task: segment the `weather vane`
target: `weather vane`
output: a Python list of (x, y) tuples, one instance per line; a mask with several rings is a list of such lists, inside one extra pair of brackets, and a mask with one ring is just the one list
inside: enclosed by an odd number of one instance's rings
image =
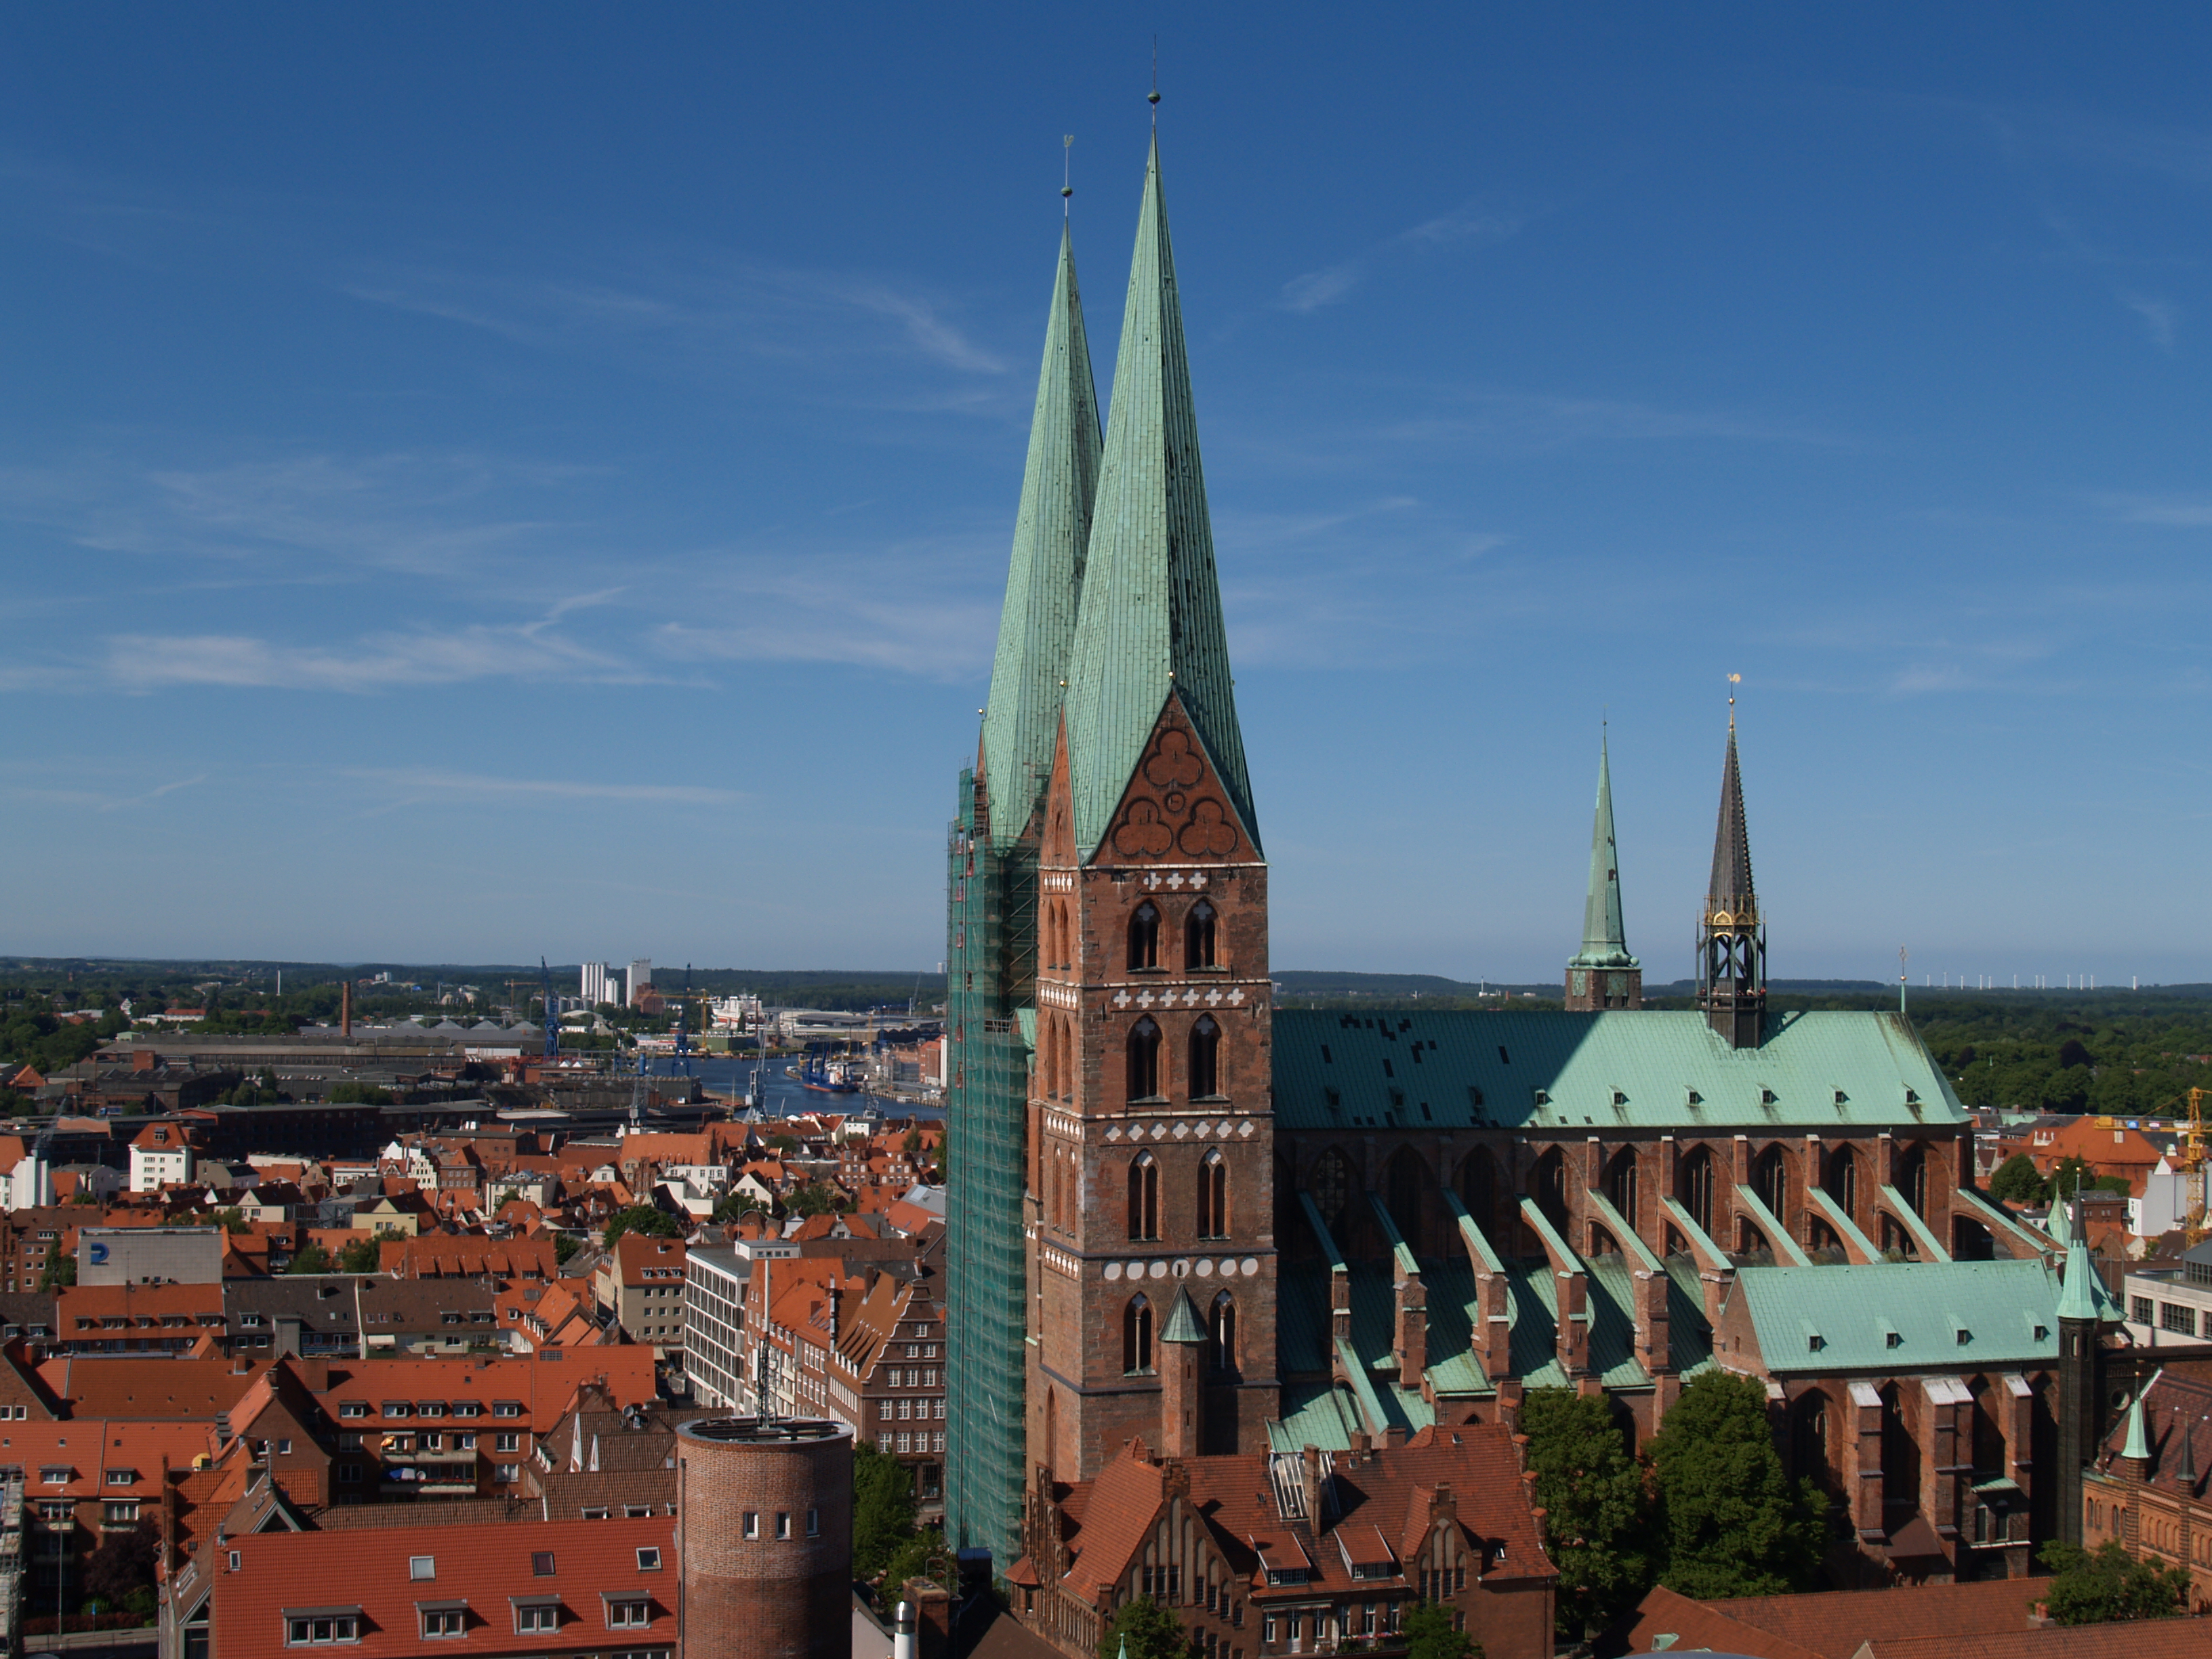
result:
[(1068, 198), (1072, 198), (1072, 147), (1074, 137), (1071, 134), (1064, 136), (1064, 173), (1061, 194), (1063, 198), (1064, 218), (1068, 214)]

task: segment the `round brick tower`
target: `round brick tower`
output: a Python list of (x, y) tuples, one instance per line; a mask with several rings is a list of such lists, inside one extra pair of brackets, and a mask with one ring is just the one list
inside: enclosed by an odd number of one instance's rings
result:
[(678, 1430), (678, 1517), (686, 1659), (847, 1659), (851, 1645), (850, 1572), (853, 1449), (850, 1430), (835, 1421), (708, 1416), (682, 1424)]

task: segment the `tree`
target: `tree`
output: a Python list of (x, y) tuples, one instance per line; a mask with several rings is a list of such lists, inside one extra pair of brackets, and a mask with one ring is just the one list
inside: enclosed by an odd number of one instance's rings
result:
[(1650, 1447), (1657, 1495), (1659, 1544), (1665, 1561), (1659, 1582), (1692, 1599), (1778, 1594), (1810, 1588), (1819, 1566), (1826, 1538), (1825, 1501), (1814, 1483), (1790, 1481), (1776, 1451), (1767, 1416), (1765, 1385), (1757, 1379), (1711, 1370), (1687, 1382)]
[(871, 1580), (882, 1573), (915, 1535), (915, 1507), (911, 1472), (895, 1458), (862, 1443), (854, 1450), (852, 1571), (856, 1577)]
[(852, 1209), (852, 1200), (842, 1190), (825, 1183), (813, 1183), (795, 1188), (786, 1199), (786, 1206), (791, 1212), (802, 1216), (812, 1216), (830, 1213), (843, 1213)]
[(1146, 1595), (1124, 1603), (1103, 1633), (1098, 1650), (1100, 1659), (1121, 1659), (1125, 1638), (1127, 1659), (1195, 1659), (1196, 1645), (1176, 1614)]
[(333, 1270), (330, 1253), (319, 1244), (309, 1243), (294, 1255), (286, 1271), (289, 1274), (301, 1275), (326, 1273)]
[(86, 1562), (82, 1582), (84, 1595), (111, 1604), (125, 1602), (137, 1590), (154, 1588), (157, 1539), (154, 1527), (143, 1522), (133, 1528), (111, 1528)]
[(952, 1564), (941, 1531), (933, 1527), (925, 1527), (899, 1547), (882, 1573), (884, 1600), (892, 1600), (908, 1580), (918, 1577), (927, 1577), (949, 1588), (952, 1588)]
[(2036, 1170), (2033, 1161), (2025, 1152), (2013, 1154), (1992, 1174), (1988, 1188), (1991, 1196), (2005, 1202), (2026, 1205), (2040, 1205), (2050, 1200), (2050, 1186)]
[(251, 1225), (240, 1207), (232, 1205), (210, 1212), (207, 1218), (207, 1224), (217, 1226), (232, 1234), (244, 1234), (251, 1231)]
[(1407, 1659), (1484, 1659), (1481, 1645), (1464, 1632), (1455, 1628), (1451, 1609), (1443, 1604), (1424, 1601), (1415, 1605), (1406, 1615), (1402, 1629), (1407, 1641)]
[(583, 1248), (583, 1241), (573, 1234), (563, 1232), (557, 1232), (553, 1235), (554, 1250), (557, 1265), (564, 1265)]
[(610, 1249), (625, 1232), (635, 1232), (643, 1236), (665, 1238), (680, 1237), (683, 1230), (675, 1218), (649, 1204), (635, 1204), (618, 1211), (611, 1218), (604, 1234), (604, 1243)]
[(337, 1259), (337, 1271), (349, 1274), (373, 1274), (381, 1270), (381, 1247), (374, 1237), (363, 1237), (346, 1241), (340, 1248)]
[(50, 1244), (38, 1286), (39, 1294), (47, 1294), (60, 1287), (74, 1286), (77, 1282), (77, 1264), (74, 1256), (64, 1255), (58, 1239)]
[(2054, 1540), (2043, 1546), (2039, 1560), (2054, 1572), (2045, 1599), (2051, 1619), (2063, 1626), (2164, 1618), (2178, 1615), (2185, 1609), (2191, 1577), (2185, 1567), (2162, 1567), (2154, 1561), (2131, 1557), (2118, 1540), (2109, 1540), (2094, 1551)]
[(1607, 1401), (1562, 1388), (1531, 1389), (1523, 1399), (1519, 1427), (1528, 1437), (1527, 1468), (1535, 1477), (1533, 1502), (1543, 1510), (1547, 1550), (1560, 1573), (1557, 1595), (1558, 1631), (1571, 1641), (1594, 1633), (1635, 1603), (1650, 1587), (1650, 1505), (1642, 1472), (1631, 1455)]

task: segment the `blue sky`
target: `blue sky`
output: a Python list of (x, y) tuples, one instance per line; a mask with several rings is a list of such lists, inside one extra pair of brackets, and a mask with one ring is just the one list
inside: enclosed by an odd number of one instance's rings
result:
[(930, 966), (941, 957), (943, 830), (985, 689), (1058, 232), (1062, 134), (1074, 133), (1076, 246), (1101, 388), (1110, 374), (1142, 170), (1152, 34), (1160, 32), (1164, 159), (1239, 696), (1273, 884), (1276, 964), (1549, 980), (1577, 944), (1600, 716), (1609, 709), (1628, 932), (1653, 978), (1684, 975), (1710, 851), (1729, 672), (1737, 672), (1752, 839), (1778, 975), (1934, 973), (2207, 980), (2212, 599), (2212, 113), (2201, 80), (2212, 23), (2190, 8), (595, 8), (15, 7), (0, 23), (0, 592), (8, 879), (0, 951), (483, 961), (538, 956), (787, 966)]

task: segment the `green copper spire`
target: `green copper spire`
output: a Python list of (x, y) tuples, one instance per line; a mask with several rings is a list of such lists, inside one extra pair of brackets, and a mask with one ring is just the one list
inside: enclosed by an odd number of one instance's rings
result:
[(1099, 467), (1100, 434), (1093, 379), (1068, 230), (1064, 227), (981, 742), (985, 775), (993, 796), (992, 838), (1002, 843), (1018, 836), (1042, 795), (1052, 766), (1087, 550)]
[(2127, 1414), (2125, 1439), (2120, 1455), (2124, 1459), (2140, 1460), (2147, 1463), (2151, 1456), (2143, 1406), (2144, 1394), (2148, 1391), (2147, 1386), (2137, 1392), (2130, 1405)]
[(1247, 834), (1257, 843), (1244, 752), (1236, 713), (1156, 137), (1149, 161), (1115, 375), (1066, 702), (1077, 843), (1087, 854), (1100, 841), (1171, 690), (1178, 693)]
[(1629, 969), (1639, 966), (1638, 959), (1627, 951), (1625, 941), (1607, 745), (1601, 738), (1600, 772), (1594, 820), (1591, 857), (1582, 950), (1570, 961), (1570, 968), (1598, 969)]
[(1186, 1287), (1179, 1289), (1161, 1335), (1162, 1342), (1191, 1345), (1200, 1344), (1207, 1340), (1203, 1328)]
[(2102, 1315), (2102, 1288), (2089, 1253), (2081, 1202), (2077, 1199), (2069, 1205), (2069, 1228), (2061, 1294), (2055, 1311), (2061, 1320), (2099, 1321)]

